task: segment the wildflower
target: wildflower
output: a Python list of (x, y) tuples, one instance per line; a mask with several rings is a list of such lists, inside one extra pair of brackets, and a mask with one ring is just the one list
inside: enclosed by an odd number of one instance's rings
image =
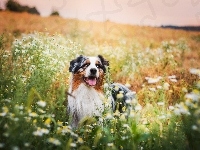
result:
[(19, 150), (21, 149), (17, 146), (13, 146), (12, 149), (13, 150)]
[(177, 82), (177, 79), (172, 79), (174, 78), (170, 79), (171, 82)]
[(159, 82), (161, 78), (162, 80), (162, 77), (160, 76), (156, 78), (145, 77), (145, 78), (149, 84), (153, 84)]
[(60, 134), (62, 132), (62, 128), (61, 127), (57, 127), (57, 132), (55, 133)]
[[(71, 132), (71, 136), (78, 137), (78, 135), (73, 132)], [(92, 128), (92, 127), (91, 126), (91, 128)]]
[(191, 68), (190, 70), (189, 70), (191, 74), (198, 75), (200, 78), (200, 69)]
[(123, 124), (123, 127), (126, 128), (130, 128), (128, 124)]
[(43, 134), (48, 134), (49, 132), (49, 130), (44, 128), (40, 128), (40, 127), (35, 131), (34, 130), (33, 135), (38, 136), (43, 136)]
[(24, 108), (24, 106), (22, 105), (17, 105), (19, 104), (15, 105), (15, 108), (20, 109), (18, 110), (23, 110)]
[(161, 119), (166, 119), (166, 116), (164, 115), (162, 115), (157, 118)]
[(138, 111), (142, 109), (142, 106), (139, 104), (135, 106), (135, 110)]
[(157, 90), (154, 88), (149, 88), (149, 90), (155, 92)]
[(8, 123), (4, 124), (4, 128), (7, 129), (9, 128), (8, 124), (6, 124)]
[(195, 125), (193, 125), (192, 128), (192, 130), (198, 130), (198, 127)]
[(123, 98), (123, 94), (122, 93), (118, 93), (120, 94), (117, 94), (117, 99), (119, 99)]
[(122, 106), (122, 111), (125, 112), (126, 110), (126, 106), (124, 106), (123, 108)]
[(116, 110), (113, 115), (116, 116), (120, 116), (120, 112), (117, 110)]
[(46, 102), (41, 100), (42, 101), (38, 101), (37, 104), (42, 107), (45, 107), (46, 106)]
[(157, 89), (162, 89), (162, 86), (159, 86), (158, 84)]
[(58, 126), (62, 126), (63, 124), (63, 122), (59, 121), (57, 123)]
[(165, 82), (163, 85), (164, 90), (169, 90), (169, 85), (170, 87), (169, 83)]
[(111, 147), (115, 145), (113, 143), (109, 143), (108, 142), (107, 146)]
[(61, 143), (58, 139), (52, 138), (48, 138), (47, 140), (48, 142), (53, 144), (57, 146), (61, 145)]
[(77, 142), (82, 144), (83, 143), (83, 139), (80, 137), (79, 136)]
[(43, 114), (47, 112), (39, 108), (38, 109), (37, 108), (38, 112), (43, 113)]
[(11, 101), (10, 97), (9, 99), (4, 99), (4, 101), (10, 103)]
[(69, 126), (62, 126), (62, 130), (61, 131), (64, 135), (66, 133), (70, 133), (71, 131), (71, 127)]
[(8, 107), (4, 106), (3, 108), (2, 106), (3, 112), (7, 113), (9, 111)]
[(132, 87), (131, 86), (128, 82), (124, 85), (128, 88)]
[(121, 90), (120, 89), (119, 93), (122, 94), (125, 92)]
[(6, 114), (5, 112), (1, 113), (0, 112), (0, 116), (4, 117)]
[(26, 147), (29, 147), (30, 145), (30, 143), (26, 143), (28, 142), (24, 143), (25, 148)]
[(0, 116), (2, 116), (2, 117), (6, 115), (9, 111), (8, 107), (4, 106), (5, 107), (2, 107), (3, 112), (1, 114), (0, 112)]
[(134, 105), (138, 103), (137, 99), (133, 98), (131, 101), (132, 104)]
[(130, 91), (132, 92), (127, 92), (126, 95), (128, 97), (130, 97), (135, 96), (133, 95), (137, 93), (135, 91)]
[(147, 118), (143, 118), (142, 121), (143, 126), (144, 125), (148, 124), (148, 122)]
[(189, 93), (185, 95), (186, 100), (187, 99), (190, 99), (194, 101), (194, 102), (198, 102), (200, 98), (200, 96), (194, 93)]
[(131, 111), (129, 115), (130, 118), (131, 116), (131, 118), (135, 117), (135, 112), (133, 111)]
[(104, 83), (104, 88), (108, 88), (109, 86), (109, 84), (108, 83)]
[(188, 91), (186, 87), (183, 87), (182, 90), (182, 92), (187, 93)]
[(174, 106), (169, 106), (169, 110), (174, 110)]
[(0, 148), (2, 148), (6, 145), (4, 143), (0, 143)]
[(200, 109), (196, 109), (198, 110), (195, 110), (194, 114), (196, 117), (200, 116)]
[(17, 122), (18, 120), (19, 122), (19, 118), (13, 118), (13, 120)]
[(172, 116), (170, 112), (167, 112), (167, 113), (166, 117), (169, 118)]
[(164, 104), (164, 102), (157, 102), (157, 103), (159, 106), (163, 106)]
[(47, 127), (50, 127), (51, 119), (52, 118), (47, 118), (44, 123)]
[(9, 133), (6, 132), (2, 134), (4, 135), (2, 136), (9, 137)]
[(34, 112), (30, 112), (29, 115), (31, 117), (37, 117), (38, 115), (38, 114)]
[(114, 133), (114, 129), (111, 128), (110, 131), (110, 133), (114, 134), (112, 133)]
[(36, 124), (37, 122), (37, 120), (35, 118), (33, 121), (33, 124)]
[(119, 89), (118, 85), (117, 87), (116, 85), (114, 88), (115, 91), (118, 91)]
[(41, 129), (42, 133), (47, 134), (49, 133), (49, 130), (44, 128)]
[(120, 116), (120, 120), (126, 120), (125, 114), (124, 113)]
[(172, 75), (167, 77), (170, 79), (175, 79), (177, 77), (174, 75)]
[(72, 147), (76, 147), (77, 146), (76, 143), (70, 143), (71, 148)]
[(112, 119), (113, 117), (111, 113), (107, 113), (106, 115), (106, 119)]
[(182, 103), (184, 102), (179, 103), (181, 104), (177, 104), (175, 105), (176, 107), (174, 110), (175, 115), (182, 115), (180, 114), (190, 115), (190, 112), (189, 112), (187, 107)]
[(131, 102), (130, 98), (129, 100), (128, 98), (125, 102), (128, 104), (132, 103)]

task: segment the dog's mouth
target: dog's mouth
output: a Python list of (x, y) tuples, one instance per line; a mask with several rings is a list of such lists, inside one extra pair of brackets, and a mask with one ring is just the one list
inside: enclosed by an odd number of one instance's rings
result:
[(93, 76), (88, 76), (90, 77), (84, 77), (84, 81), (90, 86), (95, 86), (97, 83), (97, 77)]

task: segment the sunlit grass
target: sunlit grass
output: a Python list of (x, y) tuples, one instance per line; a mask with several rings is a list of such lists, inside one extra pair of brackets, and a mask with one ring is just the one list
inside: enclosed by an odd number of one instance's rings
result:
[[(61, 35), (50, 35), (47, 33), (37, 33), (25, 34), (20, 38), (13, 41), (11, 51), (5, 50), (4, 44), (1, 45), (1, 103), (0, 115), (1, 119), (0, 125), (1, 129), (0, 148), (12, 149), (16, 148), (21, 149), (35, 149), (39, 148), (48, 149), (76, 149), (80, 148), (93, 149), (183, 149), (187, 147), (196, 148), (199, 137), (200, 126), (199, 119), (199, 83), (193, 88), (185, 82), (179, 83), (182, 79), (173, 74), (166, 72), (159, 72), (156, 75), (142, 76), (144, 81), (137, 93), (137, 98), (130, 101), (129, 107), (125, 108), (123, 113), (113, 112), (108, 109), (100, 118), (88, 118), (82, 121), (80, 127), (75, 130), (70, 127), (66, 111), (66, 97), (65, 92), (68, 86), (68, 78), (69, 74), (67, 69), (69, 61), (77, 55), (90, 53), (92, 51), (83, 51), (77, 43), (65, 38)], [(145, 67), (149, 68), (154, 67), (165, 70), (167, 68), (175, 69), (178, 64), (176, 60), (180, 58), (182, 52), (179, 45), (179, 41), (161, 42), (159, 48), (142, 50), (127, 47), (123, 43), (116, 47), (109, 47), (93, 46), (103, 54), (111, 63), (111, 68), (110, 73), (115, 74), (114, 79), (123, 78), (132, 85), (134, 81), (134, 77), (141, 76), (140, 71)], [(191, 69), (190, 73), (198, 78), (199, 74), (199, 69)], [(1, 35), (1, 43), (5, 38)], [(187, 87), (193, 90), (189, 93)], [(173, 99), (173, 94), (179, 99)], [(97, 54), (96, 50), (93, 54)], [(189, 139), (194, 136), (195, 138)], [(118, 98), (121, 98), (119, 94)]]
[[(29, 27), (17, 25), (19, 31), (18, 35), (13, 34), (14, 27), (0, 36), (0, 149), (7, 149), (119, 149), (198, 149), (200, 138), (200, 72), (198, 62), (192, 61), (188, 64), (188, 57), (198, 58), (197, 48), (199, 44), (196, 33), (179, 32), (176, 36), (172, 36), (171, 30), (162, 30), (163, 34), (159, 36), (160, 29), (152, 31), (151, 27), (135, 27), (127, 26), (122, 27), (128, 31), (123, 34), (119, 34), (116, 30), (106, 36), (101, 23), (94, 23), (96, 26), (87, 33), (85, 29), (88, 27), (88, 22), (73, 21), (69, 29), (60, 28), (64, 33), (60, 34), (56, 33), (50, 28), (44, 32), (32, 32), (28, 34), (25, 30)], [(105, 83), (105, 95), (109, 94), (108, 87), (109, 82), (115, 81), (124, 83), (136, 93), (136, 98), (127, 102), (127, 108), (123, 108), (124, 113), (112, 112), (109, 108), (104, 112), (100, 118), (85, 118), (77, 129), (72, 129), (69, 123), (70, 119), (66, 111), (67, 101), (65, 92), (68, 88), (68, 82), (69, 74), (68, 69), (70, 61), (80, 54), (89, 55), (95, 55), (100, 54), (110, 61), (110, 66)], [(34, 30), (44, 30), (41, 26), (37, 28), (33, 25)], [(139, 35), (139, 33), (143, 33), (135, 39), (133, 35)], [(115, 24), (107, 22), (108, 27)], [(105, 99), (105, 105), (108, 106), (107, 99)], [(188, 38), (187, 35), (192, 35), (192, 39)], [(120, 101), (121, 96), (120, 94), (117, 96)], [(50, 18), (59, 20), (62, 18)], [(149, 32), (155, 33), (150, 36)], [(72, 24), (77, 24), (74, 28)], [(42, 19), (36, 17), (33, 19)], [(6, 28), (4, 25), (0, 28)]]

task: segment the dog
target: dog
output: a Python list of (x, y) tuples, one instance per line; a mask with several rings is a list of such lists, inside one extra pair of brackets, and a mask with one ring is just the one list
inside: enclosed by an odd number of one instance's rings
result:
[[(99, 55), (95, 57), (89, 57), (81, 55), (76, 58), (70, 62), (69, 72), (73, 73), (72, 74), (69, 84), (68, 97), (68, 113), (70, 114), (71, 118), (71, 126), (73, 127), (77, 127), (79, 123), (84, 117), (101, 116), (104, 110), (104, 102), (103, 104), (104, 96), (104, 81), (108, 66), (109, 66), (109, 61), (105, 60), (103, 56)], [(116, 109), (117, 97), (116, 95), (120, 93), (124, 94), (123, 95), (122, 100), (122, 104), (121, 101), (118, 108), (120, 112), (122, 112), (122, 108), (125, 104), (126, 100), (131, 99), (135, 96), (132, 94), (128, 94), (132, 92), (128, 89), (128, 88), (121, 84), (117, 83), (114, 83), (109, 85), (109, 86), (112, 90), (111, 94), (110, 103), (113, 110), (114, 112)]]

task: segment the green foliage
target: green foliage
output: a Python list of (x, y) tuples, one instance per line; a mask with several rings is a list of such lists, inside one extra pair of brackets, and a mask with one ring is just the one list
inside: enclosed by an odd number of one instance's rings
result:
[(34, 7), (31, 8), (27, 6), (22, 6), (17, 2), (13, 0), (8, 0), (6, 4), (6, 9), (11, 11), (18, 12), (28, 12), (28, 13), (40, 15), (36, 8)]
[(59, 16), (59, 12), (57, 11), (53, 11), (51, 14), (51, 16)]
[[(29, 34), (22, 34), (22, 37), (13, 41), (11, 50), (6, 50), (4, 35), (0, 35), (0, 128), (0, 148), (7, 149), (109, 149), (115, 150), (120, 149), (131, 149), (135, 150), (140, 149), (198, 149), (198, 144), (200, 137), (200, 120), (199, 116), (200, 92), (200, 85), (199, 81), (190, 93), (183, 87), (184, 90), (179, 92), (180, 98), (179, 103), (173, 102), (170, 96), (175, 87), (177, 80), (175, 75), (169, 76), (165, 75), (157, 77), (146, 77), (142, 88), (138, 94), (142, 99), (143, 105), (141, 106), (136, 98), (127, 102), (128, 107), (123, 109), (123, 113), (110, 111), (109, 107), (99, 118), (84, 118), (77, 129), (72, 129), (68, 122), (66, 111), (66, 97), (65, 92), (68, 87), (68, 83), (66, 79), (69, 75), (68, 71), (69, 61), (78, 55), (86, 53), (95, 54), (89, 50), (83, 52), (79, 45), (60, 35), (50, 35), (47, 33), (36, 33)], [(185, 41), (170, 42), (162, 42), (160, 47), (156, 49), (147, 48), (144, 52), (139, 50), (143, 49), (135, 43), (130, 48), (121, 42), (118, 47), (114, 48), (110, 46), (106, 47), (97, 46), (96, 48), (108, 59), (110, 58), (112, 66), (111, 73), (122, 71), (119, 77), (126, 76), (130, 77), (140, 72), (143, 67), (154, 66), (160, 64), (164, 69), (166, 64), (172, 68), (177, 65), (174, 58), (180, 56), (182, 51), (188, 49), (187, 45)], [(105, 106), (109, 106), (108, 101), (109, 89), (105, 87), (105, 92), (107, 96), (105, 99)], [(199, 69), (191, 69), (190, 72), (196, 76), (200, 76)], [(110, 83), (111, 77), (108, 71), (106, 83)]]

